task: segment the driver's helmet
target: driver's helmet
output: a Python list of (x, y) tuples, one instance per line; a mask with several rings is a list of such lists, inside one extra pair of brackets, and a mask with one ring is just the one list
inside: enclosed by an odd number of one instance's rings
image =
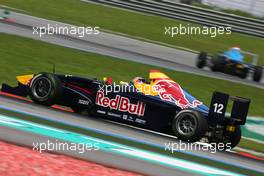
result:
[(141, 84), (146, 83), (146, 82), (145, 78), (141, 77), (135, 77), (132, 81), (132, 82), (134, 85), (137, 84)]
[(230, 50), (232, 51), (236, 51), (240, 52), (241, 50), (241, 48), (237, 46), (233, 46), (235, 47), (231, 47)]

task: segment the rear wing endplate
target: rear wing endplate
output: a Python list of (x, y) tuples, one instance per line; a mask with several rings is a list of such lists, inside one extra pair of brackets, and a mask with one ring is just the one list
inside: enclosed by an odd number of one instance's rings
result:
[[(222, 123), (228, 122), (233, 125), (243, 125), (245, 124), (249, 108), (250, 103), (249, 99), (239, 97), (231, 96), (227, 94), (219, 92), (214, 92), (212, 98), (208, 116), (211, 123), (220, 124), (224, 124)], [(233, 103), (230, 118), (226, 117), (225, 115), (227, 107), (229, 100), (234, 102)]]

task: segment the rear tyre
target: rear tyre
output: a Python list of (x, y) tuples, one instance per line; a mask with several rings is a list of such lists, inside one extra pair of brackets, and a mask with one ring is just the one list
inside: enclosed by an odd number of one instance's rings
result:
[(205, 134), (208, 128), (207, 120), (204, 118), (200, 112), (191, 109), (187, 109), (179, 112), (174, 119), (172, 125), (172, 130), (174, 135), (180, 140), (191, 142), (199, 141)]
[(253, 80), (257, 82), (259, 82), (260, 81), (262, 77), (262, 71), (263, 73), (262, 68), (263, 67), (257, 66), (255, 66), (253, 76)]
[(209, 143), (212, 145), (214, 145), (215, 149), (221, 151), (225, 150), (229, 150), (233, 148), (238, 145), (241, 139), (242, 133), (241, 135), (241, 130), (240, 126), (236, 126), (236, 128), (234, 132), (233, 133), (225, 134), (225, 135), (222, 140), (221, 142), (221, 140), (219, 141), (209, 140)]
[[(216, 149), (221, 150), (229, 150), (233, 148), (238, 145), (241, 139), (241, 130), (240, 126), (236, 126), (236, 128), (234, 132), (229, 134), (228, 136), (224, 137), (223, 141), (216, 142), (213, 144), (217, 144)], [(220, 144), (221, 142), (221, 146)]]
[(246, 69), (242, 69), (244, 70), (241, 70), (238, 76), (242, 79), (243, 79), (247, 78), (248, 72)]
[(201, 52), (198, 56), (196, 64), (197, 67), (201, 69), (206, 65), (207, 55), (207, 53), (205, 52)]
[(241, 137), (241, 130), (240, 126), (237, 126), (235, 132), (230, 135), (228, 143), (229, 141), (231, 148), (233, 148), (239, 144)]
[(62, 89), (61, 82), (57, 76), (53, 74), (47, 73), (41, 73), (37, 75), (36, 75), (31, 82), (30, 87), (30, 97), (35, 103), (47, 106), (50, 106), (56, 103), (57, 99), (58, 100), (62, 93)]

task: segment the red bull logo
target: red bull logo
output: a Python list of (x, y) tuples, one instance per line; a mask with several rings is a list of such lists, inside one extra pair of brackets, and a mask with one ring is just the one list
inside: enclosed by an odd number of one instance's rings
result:
[(144, 116), (145, 110), (145, 103), (138, 101), (137, 104), (135, 104), (131, 103), (129, 99), (125, 97), (119, 96), (121, 95), (116, 95), (116, 97), (112, 99), (109, 99), (111, 98), (105, 96), (103, 91), (99, 90), (97, 93), (96, 100), (96, 104), (103, 107), (112, 109), (124, 112), (129, 112), (127, 113), (134, 114), (140, 116)]
[(183, 109), (190, 108), (194, 108), (202, 104), (203, 103), (195, 99), (193, 102), (189, 102), (185, 95), (183, 90), (180, 85), (173, 81), (174, 80), (166, 79), (163, 79), (159, 80), (155, 83), (157, 91), (159, 96), (162, 100), (174, 103), (178, 106)]

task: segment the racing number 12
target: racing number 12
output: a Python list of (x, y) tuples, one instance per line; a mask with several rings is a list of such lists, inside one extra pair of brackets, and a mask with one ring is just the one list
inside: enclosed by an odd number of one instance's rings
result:
[(214, 106), (214, 112), (220, 114), (224, 113), (222, 111), (224, 107), (224, 105), (222, 104), (215, 103)]

